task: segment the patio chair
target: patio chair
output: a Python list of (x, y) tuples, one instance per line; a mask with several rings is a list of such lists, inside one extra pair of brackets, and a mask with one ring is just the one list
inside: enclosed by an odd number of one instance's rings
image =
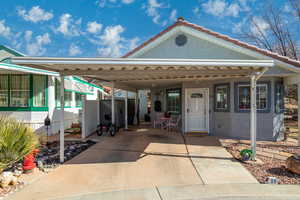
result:
[(158, 128), (158, 127), (162, 128), (164, 123), (164, 120), (162, 120), (162, 117), (164, 117), (164, 113), (157, 113), (154, 121), (154, 128)]
[(173, 116), (166, 125), (167, 130), (170, 131), (174, 129), (178, 129), (177, 130), (179, 129), (179, 124), (181, 119), (181, 115), (178, 115), (178, 116), (174, 118)]

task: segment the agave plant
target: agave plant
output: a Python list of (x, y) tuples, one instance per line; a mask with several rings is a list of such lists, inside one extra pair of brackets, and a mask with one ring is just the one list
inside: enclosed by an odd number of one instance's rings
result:
[(34, 132), (30, 127), (25, 124), (14, 119), (8, 118), (3, 116), (0, 120), (0, 172), (7, 168), (12, 166), (15, 163), (21, 160), (25, 156), (32, 152), (38, 145), (38, 138)]

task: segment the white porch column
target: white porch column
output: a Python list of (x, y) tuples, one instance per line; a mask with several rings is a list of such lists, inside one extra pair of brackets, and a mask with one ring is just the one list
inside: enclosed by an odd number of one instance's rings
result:
[(115, 125), (115, 98), (114, 94), (115, 92), (114, 83), (113, 82), (112, 87), (111, 96), (112, 94), (111, 99), (111, 105), (112, 119), (112, 124)]
[(61, 80), (60, 89), (60, 103), (61, 107), (60, 114), (60, 162), (63, 163), (64, 161), (64, 76), (60, 76)]
[(125, 94), (125, 130), (129, 129), (128, 128), (128, 91), (126, 91)]
[(256, 93), (256, 77), (257, 76), (253, 75), (251, 77), (251, 86), (250, 90), (251, 96), (250, 103), (251, 101), (251, 107), (250, 122), (250, 126), (251, 144), (251, 149), (253, 153), (252, 160), (255, 160), (256, 158), (256, 144), (257, 126), (257, 116)]
[(297, 93), (298, 97), (298, 146), (300, 146), (300, 82), (298, 82), (297, 85), (298, 95)]

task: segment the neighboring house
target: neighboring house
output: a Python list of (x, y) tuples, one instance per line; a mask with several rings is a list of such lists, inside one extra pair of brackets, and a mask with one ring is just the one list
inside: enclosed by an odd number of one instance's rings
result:
[[(57, 133), (59, 129), (59, 125), (60, 119), (58, 114), (60, 109), (59, 96), (60, 92), (59, 88), (60, 80), (54, 76), (50, 76), (16, 72), (1, 70), (0, 73), (0, 116), (8, 116), (20, 120), (29, 125), (38, 132), (45, 132), (46, 130), (44, 126), (44, 120), (48, 115), (51, 120), (51, 128), (49, 131), (50, 134)], [(69, 127), (73, 123), (77, 123), (81, 121), (81, 112), (84, 99), (91, 100), (97, 99), (99, 91), (103, 91), (103, 89), (97, 85), (91, 84), (84, 80), (78, 77), (65, 77), (65, 83), (66, 87), (65, 92), (65, 128)], [(24, 56), (24, 55), (10, 48), (0, 45), (0, 60), (15, 56)], [(87, 89), (83, 92), (79, 87)]]
[[(133, 50), (126, 54), (123, 58), (141, 58), (182, 59), (207, 59), (209, 62), (225, 60), (231, 61), (240, 60), (272, 60), (276, 64), (273, 68), (269, 70), (259, 79), (257, 87), (257, 139), (276, 140), (282, 139), (284, 128), (283, 113), (284, 105), (283, 101), (284, 93), (284, 78), (295, 75), (300, 66), (300, 62), (288, 58), (256, 47), (204, 28), (181, 19), (179, 19), (176, 23), (161, 32)], [(203, 80), (203, 75), (199, 80), (193, 75), (200, 75), (196, 73), (189, 76), (184, 76), (176, 78), (170, 78), (169, 81), (154, 81), (149, 89), (151, 89), (152, 108), (151, 115), (152, 121), (156, 119), (159, 115), (154, 109), (155, 101), (160, 101), (162, 108), (162, 112), (168, 112), (182, 116), (182, 128), (183, 132), (207, 132), (213, 135), (249, 139), (250, 135), (250, 78), (226, 78), (226, 72), (222, 78), (208, 78)]]

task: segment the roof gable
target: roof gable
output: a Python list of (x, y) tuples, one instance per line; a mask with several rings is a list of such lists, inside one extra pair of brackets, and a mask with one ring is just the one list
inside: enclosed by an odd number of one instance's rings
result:
[(23, 56), (25, 55), (11, 48), (7, 47), (3, 45), (0, 45), (0, 51), (4, 51), (11, 55), (16, 56)]
[[(221, 60), (227, 59), (234, 60), (232, 59), (243, 60), (257, 60), (257, 58), (238, 52), (226, 47), (224, 47), (218, 44), (213, 43), (205, 39), (200, 38), (193, 35), (184, 30), (179, 29), (178, 31), (172, 31), (172, 35), (167, 37), (165, 40), (159, 41), (156, 45), (155, 43), (152, 47), (148, 47), (138, 52), (134, 57), (139, 58), (158, 58), (165, 59), (169, 58), (176, 59), (223, 59)], [(176, 38), (181, 36), (184, 35), (186, 39), (186, 43), (184, 45), (180, 46), (176, 44)]]
[(124, 57), (135, 57), (140, 54), (140, 52), (146, 51), (152, 48), (159, 43), (164, 40), (171, 36), (173, 32), (180, 31), (185, 31), (192, 35), (204, 38), (210, 41), (228, 48), (238, 51), (247, 55), (251, 55), (256, 57), (260, 59), (264, 59), (268, 58), (277, 61), (277, 64), (281, 66), (290, 68), (298, 71), (300, 67), (300, 62), (267, 50), (261, 49), (257, 47), (238, 40), (232, 38), (222, 34), (218, 33), (197, 25), (188, 22), (180, 19), (175, 23), (134, 49), (123, 56)]

